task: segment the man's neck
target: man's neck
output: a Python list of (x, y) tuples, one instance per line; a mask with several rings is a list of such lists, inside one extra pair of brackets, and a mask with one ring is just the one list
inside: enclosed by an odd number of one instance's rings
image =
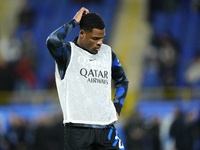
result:
[(81, 46), (80, 38), (78, 37), (76, 37), (73, 41), (75, 44), (76, 45), (81, 48), (84, 49), (83, 46)]
[(83, 48), (81, 45), (82, 45), (79, 37), (78, 37), (75, 44), (80, 47)]
[(84, 48), (82, 48), (84, 47), (80, 45), (82, 45), (80, 41), (80, 39), (81, 38), (78, 37), (74, 38), (73, 43), (74, 41), (75, 45), (88, 52), (92, 54), (94, 53), (92, 53), (88, 50)]

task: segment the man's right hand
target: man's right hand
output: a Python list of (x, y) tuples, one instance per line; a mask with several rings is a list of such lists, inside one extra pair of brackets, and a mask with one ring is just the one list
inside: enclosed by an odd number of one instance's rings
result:
[(76, 14), (73, 19), (75, 19), (77, 23), (77, 25), (79, 25), (82, 17), (84, 14), (88, 14), (89, 12), (89, 10), (83, 7), (76, 13)]

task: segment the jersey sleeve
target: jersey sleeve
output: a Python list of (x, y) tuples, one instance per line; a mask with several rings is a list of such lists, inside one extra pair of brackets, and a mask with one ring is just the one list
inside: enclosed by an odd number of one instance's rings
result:
[(122, 66), (113, 50), (112, 51), (112, 78), (115, 84), (115, 90), (114, 105), (118, 114), (120, 115), (121, 110), (127, 94), (129, 82), (125, 73)]
[(47, 39), (46, 42), (47, 47), (51, 55), (54, 59), (58, 65), (58, 69), (62, 80), (63, 77), (64, 79), (65, 70), (66, 72), (67, 65), (69, 61), (71, 53), (71, 47), (69, 43), (70, 42), (64, 43), (64, 40), (69, 33), (76, 25), (77, 24), (75, 20), (74, 19), (72, 20), (66, 24), (62, 26), (50, 34)]

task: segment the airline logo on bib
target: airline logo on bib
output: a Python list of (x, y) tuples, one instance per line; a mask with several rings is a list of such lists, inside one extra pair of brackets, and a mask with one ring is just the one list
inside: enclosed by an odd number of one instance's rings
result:
[(89, 82), (92, 83), (96, 83), (108, 85), (109, 72), (106, 70), (98, 69), (99, 68), (107, 68), (104, 66), (106, 66), (104, 61), (98, 62), (100, 61), (96, 61), (96, 59), (90, 60), (92, 59), (88, 59), (88, 60), (84, 57), (80, 56), (77, 61), (83, 65), (88, 66), (92, 66), (97, 69), (90, 69), (87, 67), (86, 69), (85, 67), (81, 68), (79, 74), (80, 72), (80, 75), (86, 79), (88, 83)]

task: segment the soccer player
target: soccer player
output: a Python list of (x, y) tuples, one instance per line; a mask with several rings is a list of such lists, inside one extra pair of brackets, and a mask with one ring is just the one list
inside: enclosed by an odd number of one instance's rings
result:
[[(56, 63), (56, 68), (55, 75), (58, 94), (63, 114), (65, 131), (64, 143), (65, 150), (95, 150), (124, 149), (124, 145), (118, 135), (115, 125), (117, 121), (127, 93), (128, 87), (128, 80), (116, 55), (112, 49), (107, 45), (102, 43), (105, 36), (105, 24), (101, 17), (95, 12), (90, 13), (88, 9), (82, 7), (70, 22), (62, 26), (53, 32), (47, 39), (47, 46), (51, 55), (54, 59)], [(78, 24), (80, 28), (79, 36), (74, 39), (73, 42), (63, 42), (63, 41), (70, 31)], [(111, 80), (114, 81), (116, 89), (114, 101), (111, 100)]]

